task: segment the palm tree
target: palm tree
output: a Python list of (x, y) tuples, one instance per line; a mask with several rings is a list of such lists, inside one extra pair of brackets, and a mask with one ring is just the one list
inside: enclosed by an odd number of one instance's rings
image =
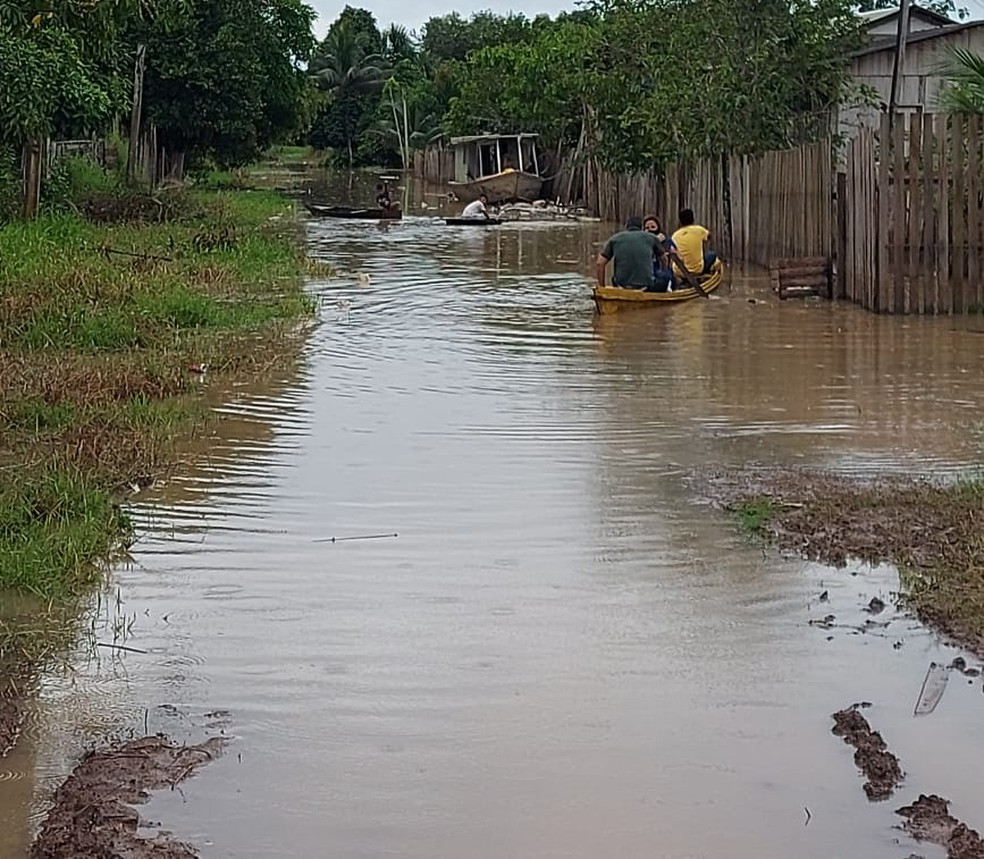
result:
[(940, 103), (945, 110), (958, 113), (984, 113), (984, 57), (969, 50), (961, 48), (956, 48), (951, 50), (941, 71), (944, 79), (944, 86), (940, 96)]
[(386, 59), (392, 63), (402, 60), (413, 60), (417, 54), (416, 42), (413, 35), (404, 27), (393, 23), (382, 33), (383, 43), (383, 53)]
[[(387, 69), (385, 61), (381, 55), (367, 52), (366, 39), (347, 21), (341, 21), (326, 38), (311, 63), (310, 71), (321, 88), (331, 93), (334, 104), (339, 104), (348, 98), (359, 94), (377, 92), (383, 88), (387, 78)], [(358, 124), (353, 121), (354, 112), (349, 111), (345, 118), (343, 131), (348, 151), (350, 170), (353, 165), (353, 143)]]
[(425, 148), (440, 139), (443, 133), (438, 121), (433, 115), (422, 110), (418, 104), (408, 104), (405, 88), (392, 79), (386, 83), (384, 106), (392, 112), (392, 119), (383, 120), (379, 126), (381, 131), (396, 139), (404, 169), (409, 169), (412, 165), (411, 150)]

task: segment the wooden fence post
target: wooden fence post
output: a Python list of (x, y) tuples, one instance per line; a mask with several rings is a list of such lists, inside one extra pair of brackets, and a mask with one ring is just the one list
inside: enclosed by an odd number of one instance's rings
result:
[(126, 171), (127, 182), (132, 183), (134, 178), (141, 138), (141, 122), (142, 104), (146, 51), (145, 45), (137, 45), (134, 72), (133, 99), (131, 112), (130, 133)]
[(24, 144), (22, 156), (23, 196), (23, 218), (32, 219), (38, 214), (43, 166), (43, 145), (39, 139), (32, 139)]
[(836, 179), (836, 205), (835, 244), (836, 280), (832, 282), (831, 299), (841, 299), (846, 298), (847, 292), (847, 177), (845, 173), (838, 171)]

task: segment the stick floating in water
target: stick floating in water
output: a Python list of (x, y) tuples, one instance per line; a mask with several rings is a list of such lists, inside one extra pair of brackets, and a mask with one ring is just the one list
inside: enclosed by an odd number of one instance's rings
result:
[(399, 535), (395, 533), (389, 533), (385, 534), (380, 534), (340, 537), (324, 538), (314, 540), (314, 542), (320, 543), (325, 542), (335, 543), (340, 542), (360, 540), (368, 540), (390, 538), (395, 538)]

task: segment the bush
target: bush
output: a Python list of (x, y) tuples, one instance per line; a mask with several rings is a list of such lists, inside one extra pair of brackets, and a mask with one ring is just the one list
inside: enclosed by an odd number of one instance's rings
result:
[(64, 212), (73, 209), (91, 195), (113, 193), (119, 189), (119, 179), (90, 158), (78, 156), (68, 156), (55, 162), (48, 176), (42, 179), (41, 198), (41, 205), (44, 210), (50, 212)]
[(13, 147), (0, 145), (0, 224), (17, 216), (20, 207), (21, 187), (21, 178), (20, 161)]

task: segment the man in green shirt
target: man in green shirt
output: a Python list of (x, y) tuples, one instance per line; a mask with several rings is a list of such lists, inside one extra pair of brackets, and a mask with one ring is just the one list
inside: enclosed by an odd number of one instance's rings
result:
[(654, 289), (654, 258), (665, 258), (666, 251), (662, 243), (654, 234), (642, 231), (642, 218), (633, 216), (627, 219), (625, 229), (612, 236), (603, 247), (597, 259), (597, 280), (599, 287), (605, 287), (605, 273), (608, 262), (614, 260), (613, 285), (624, 288), (650, 290)]

